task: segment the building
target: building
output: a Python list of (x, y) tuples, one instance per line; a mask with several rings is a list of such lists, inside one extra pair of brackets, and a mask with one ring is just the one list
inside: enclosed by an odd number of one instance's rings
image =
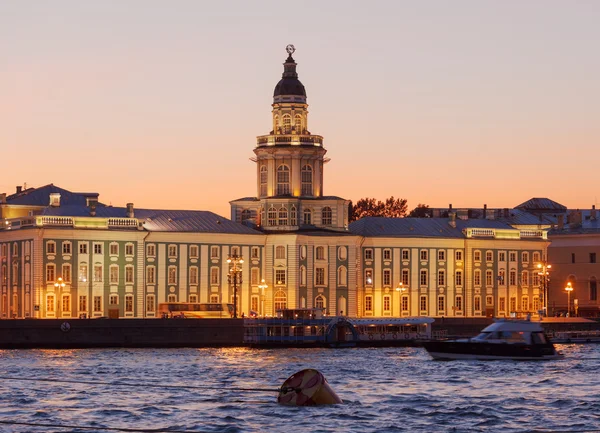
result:
[[(125, 208), (102, 205), (98, 193), (75, 193), (50, 184), (40, 188), (17, 189), (13, 195), (0, 195), (0, 247), (1, 317), (157, 317), (157, 305), (163, 302), (233, 302), (237, 293), (238, 311), (271, 315), (281, 308), (323, 307), (328, 313), (362, 317), (409, 316), (459, 317), (506, 316), (515, 312), (535, 314), (545, 306), (544, 291), (535, 265), (546, 257), (547, 231), (539, 228), (517, 227), (501, 220), (464, 216), (450, 210), (447, 215), (431, 218), (365, 218), (348, 225), (348, 200), (324, 194), (325, 151), (323, 137), (309, 133), (306, 90), (298, 78), (293, 46), (288, 46), (282, 79), (276, 84), (272, 107), (273, 121), (271, 133), (256, 138), (257, 196), (231, 200), (231, 221), (208, 211), (137, 209), (130, 202)], [(231, 285), (228, 257), (242, 255), (244, 259), (240, 284)]]

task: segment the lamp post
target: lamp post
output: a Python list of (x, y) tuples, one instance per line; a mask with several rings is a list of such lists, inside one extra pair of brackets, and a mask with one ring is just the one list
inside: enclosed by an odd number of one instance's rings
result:
[(545, 262), (537, 264), (538, 272), (539, 277), (540, 275), (540, 280), (542, 288), (541, 295), (541, 304), (544, 316), (548, 317), (548, 294), (549, 270), (551, 269), (552, 265)]
[(237, 254), (228, 255), (227, 263), (232, 265), (229, 271), (228, 280), (229, 284), (233, 284), (234, 292), (234, 318), (237, 318), (237, 285), (242, 283), (242, 271), (241, 266), (244, 262), (242, 256), (238, 256)]
[(58, 290), (63, 288), (67, 285), (64, 282), (62, 277), (58, 277), (56, 283), (55, 281), (54, 285), (57, 291)]
[(398, 283), (398, 287), (397, 285), (396, 290), (399, 294), (399, 318), (402, 314), (402, 294), (406, 291), (406, 287), (404, 287), (402, 282), (401, 281)]
[(567, 305), (567, 317), (570, 317), (570, 295), (573, 290), (572, 283), (570, 282), (568, 282), (566, 288), (565, 286), (565, 291), (567, 291), (568, 298)]
[(265, 289), (267, 289), (268, 285), (266, 284), (265, 279), (262, 279), (260, 285), (259, 283), (258, 287), (261, 291), (260, 300), (261, 298), (261, 306), (260, 313), (264, 318), (264, 311), (265, 293)]

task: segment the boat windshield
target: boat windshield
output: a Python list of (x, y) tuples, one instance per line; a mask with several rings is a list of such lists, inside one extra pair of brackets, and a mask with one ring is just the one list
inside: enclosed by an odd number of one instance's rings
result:
[(492, 332), (483, 332), (472, 339), (475, 340), (483, 341), (498, 340), (502, 340), (503, 342), (520, 343), (526, 343), (525, 333), (517, 331), (494, 331)]
[(482, 332), (471, 340), (484, 341), (498, 341), (510, 343), (544, 344), (546, 344), (547, 340), (543, 332), (531, 332), (531, 343), (528, 339), (528, 332), (512, 331), (494, 331), (492, 332)]

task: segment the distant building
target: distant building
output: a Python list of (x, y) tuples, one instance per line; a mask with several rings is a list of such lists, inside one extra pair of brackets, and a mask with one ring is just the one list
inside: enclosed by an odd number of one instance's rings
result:
[(85, 316), (156, 317), (160, 302), (234, 302), (234, 289), (228, 281), (230, 266), (225, 259), (232, 254), (243, 255), (243, 280), (238, 288), (238, 311), (270, 315), (283, 308), (322, 307), (327, 313), (363, 317), (410, 316), (457, 317), (506, 316), (513, 312), (537, 314), (544, 304), (536, 264), (544, 259), (549, 242), (545, 224), (512, 224), (499, 218), (477, 218), (448, 209), (445, 214), (423, 219), (365, 218), (348, 225), (348, 200), (324, 194), (324, 167), (327, 160), (322, 137), (309, 133), (306, 90), (298, 78), (290, 45), (282, 78), (274, 88), (272, 132), (258, 137), (255, 151), (257, 196), (231, 200), (231, 221), (208, 211), (136, 209), (131, 202), (124, 207), (111, 207), (100, 202), (98, 193), (74, 193), (51, 184), (0, 195), (0, 257), (1, 317), (67, 318)]
[(566, 314), (568, 297), (565, 288), (569, 281), (574, 289), (571, 295), (571, 315), (575, 315), (575, 305), (579, 316), (600, 317), (600, 304), (598, 300), (598, 281), (600, 277), (600, 228), (596, 206), (592, 204), (591, 209), (569, 209), (565, 206), (547, 198), (533, 198), (512, 208), (490, 209), (485, 205), (481, 208), (463, 208), (453, 209), (451, 204), (448, 208), (430, 208), (430, 215), (446, 215), (450, 212), (456, 212), (459, 218), (485, 218), (505, 222), (516, 228), (523, 230), (547, 230), (550, 242), (547, 258), (543, 257), (537, 265), (547, 267), (548, 277), (549, 298), (548, 311), (550, 315)]

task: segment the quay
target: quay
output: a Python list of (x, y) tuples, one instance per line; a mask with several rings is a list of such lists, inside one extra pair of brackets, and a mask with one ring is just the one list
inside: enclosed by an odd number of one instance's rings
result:
[[(435, 318), (419, 324), (414, 318), (375, 318), (371, 319), (324, 316), (320, 318), (309, 318), (315, 322), (298, 327), (298, 319), (266, 318), (244, 319), (26, 319), (10, 319), (0, 320), (0, 349), (19, 349), (42, 348), (62, 349), (123, 347), (127, 348), (234, 347), (382, 347), (419, 345), (422, 339), (458, 338), (473, 337), (493, 321), (489, 318)], [(600, 322), (577, 318), (547, 318), (541, 324), (549, 335), (567, 331), (600, 331)], [(307, 333), (306, 326), (311, 326)]]

